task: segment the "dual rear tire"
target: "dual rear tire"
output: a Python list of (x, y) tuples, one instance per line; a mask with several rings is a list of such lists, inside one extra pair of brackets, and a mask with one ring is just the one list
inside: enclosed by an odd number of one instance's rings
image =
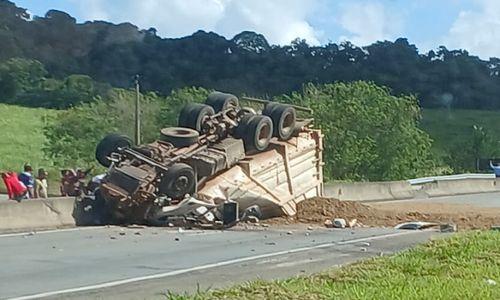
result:
[(294, 108), (290, 106), (278, 103), (271, 102), (265, 105), (262, 115), (246, 114), (241, 117), (238, 127), (234, 131), (235, 136), (243, 139), (246, 152), (258, 152), (263, 151), (267, 148), (272, 137), (276, 137), (280, 140), (287, 140), (291, 138), (294, 132), (296, 123), (296, 113)]
[(295, 129), (296, 121), (296, 112), (294, 108), (288, 105), (283, 104), (279, 103), (271, 102), (266, 104), (262, 114), (270, 117), (274, 125), (273, 130), (273, 136), (278, 138), (280, 140), (288, 140), (293, 134)]

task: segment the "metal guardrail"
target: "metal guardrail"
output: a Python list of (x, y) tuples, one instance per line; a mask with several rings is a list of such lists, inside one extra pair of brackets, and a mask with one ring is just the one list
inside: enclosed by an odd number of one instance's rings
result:
[(459, 174), (455, 175), (439, 176), (428, 177), (406, 180), (412, 185), (416, 185), (421, 184), (438, 181), (454, 180), (473, 179), (494, 179), (496, 175), (492, 174), (476, 174), (470, 173), (472, 174)]

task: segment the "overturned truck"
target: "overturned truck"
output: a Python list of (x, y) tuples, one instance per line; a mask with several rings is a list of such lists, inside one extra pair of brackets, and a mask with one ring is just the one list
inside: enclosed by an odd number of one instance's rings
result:
[[(152, 143), (143, 145), (133, 145), (131, 140), (125, 136), (113, 134), (104, 137), (96, 147), (96, 159), (109, 169), (100, 182), (93, 199), (101, 211), (105, 210), (110, 223), (126, 224), (214, 226), (227, 227), (234, 225), (240, 218), (253, 214), (261, 218), (296, 214), (296, 203), (311, 197), (321, 196), (323, 187), (322, 166), (322, 136), (320, 131), (311, 128), (312, 119), (299, 119), (296, 112), (300, 107), (250, 98), (244, 99), (257, 101), (260, 110), (241, 106), (239, 99), (230, 94), (215, 92), (209, 95), (204, 104), (190, 103), (181, 109), (177, 127), (161, 129), (160, 139)], [(85, 201), (85, 197), (76, 201)]]

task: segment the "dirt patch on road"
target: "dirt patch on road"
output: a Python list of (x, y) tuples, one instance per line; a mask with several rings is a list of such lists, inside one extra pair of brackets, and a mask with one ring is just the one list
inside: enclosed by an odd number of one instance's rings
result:
[(389, 202), (366, 204), (350, 201), (341, 201), (329, 198), (315, 198), (300, 202), (297, 206), (297, 215), (293, 218), (277, 218), (268, 221), (272, 224), (295, 223), (322, 224), (328, 219), (337, 218), (343, 218), (348, 222), (356, 218), (359, 225), (366, 226), (394, 226), (400, 223), (411, 221), (422, 221), (442, 223), (452, 223), (457, 224), (459, 229), (484, 229), (488, 228), (492, 225), (500, 224), (500, 209), (491, 209), (479, 208), (468, 205), (440, 204), (425, 203), (409, 201), (394, 203)]

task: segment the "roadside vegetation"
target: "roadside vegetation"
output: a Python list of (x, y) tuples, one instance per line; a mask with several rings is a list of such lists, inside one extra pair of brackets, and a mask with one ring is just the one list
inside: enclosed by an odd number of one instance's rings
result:
[[(50, 179), (57, 180), (59, 174), (58, 170), (54, 167), (53, 161), (45, 156), (42, 148), (47, 140), (43, 132), (43, 128), (49, 123), (49, 119), (58, 115), (56, 110), (40, 108), (29, 108), (12, 105), (0, 104), (0, 129), (0, 142), (0, 170), (10, 170), (20, 172), (25, 163), (29, 163), (35, 168), (45, 168), (49, 173)], [(0, 191), (4, 190), (4, 185), (0, 183)]]
[[(452, 167), (455, 173), (472, 172), (476, 171), (475, 159), (488, 158), (500, 158), (500, 116), (500, 112), (488, 110), (444, 109), (423, 109), (423, 117), (420, 123), (421, 128), (430, 134), (433, 141), (433, 151), (438, 158), (446, 164)], [(484, 163), (482, 167), (488, 169), (490, 168)]]
[(166, 298), (174, 300), (189, 299), (203, 300), (208, 299), (500, 299), (500, 235), (499, 231), (472, 231), (437, 240), (392, 256), (374, 258), (316, 275), (273, 281), (255, 281), (227, 289), (203, 292), (190, 296), (169, 294)]
[[(155, 139), (161, 127), (176, 125), (177, 113), (184, 102), (202, 101), (211, 88), (240, 95), (249, 95), (309, 106), (315, 110), (316, 125), (325, 132), (325, 172), (328, 180), (392, 180), (423, 176), (476, 171), (476, 159), (500, 158), (500, 119), (494, 110), (500, 109), (500, 59), (494, 58), (485, 61), (462, 50), (450, 50), (442, 46), (424, 54), (405, 38), (359, 47), (349, 42), (312, 47), (300, 38), (284, 46), (270, 45), (263, 35), (247, 31), (238, 34), (229, 40), (216, 34), (199, 31), (182, 39), (164, 39), (158, 36), (155, 29), (142, 30), (131, 24), (116, 24), (97, 22), (77, 23), (75, 19), (64, 12), (52, 10), (31, 20), (29, 11), (8, 1), (0, 2), (0, 44), (6, 46), (0, 48), (0, 102), (28, 107), (42, 107), (62, 110), (59, 114), (50, 116), (47, 122), (26, 133), (15, 135), (15, 129), (1, 133), (28, 143), (19, 151), (13, 146), (2, 147), (10, 155), (3, 156), (0, 168), (18, 168), (19, 160), (36, 163), (43, 155), (47, 161), (59, 167), (95, 164), (93, 150), (96, 142), (108, 132), (118, 132), (132, 136), (134, 93), (130, 90), (135, 74), (141, 74), (141, 88), (143, 92), (143, 129), (144, 143)], [(31, 123), (28, 114), (7, 123)], [(23, 135), (37, 133), (36, 139)], [(44, 138), (39, 131), (42, 126)], [(5, 137), (2, 142), (9, 143)]]
[[(323, 130), (325, 137), (325, 174), (328, 179), (345, 180), (390, 180), (410, 178), (434, 174), (437, 172), (437, 162), (432, 157), (430, 136), (417, 127), (420, 116), (420, 111), (416, 98), (409, 96), (392, 96), (389, 89), (365, 82), (354, 82), (317, 85), (308, 84), (304, 86), (302, 91), (277, 97), (279, 101), (307, 106), (314, 110), (315, 125)], [(94, 148), (97, 143), (106, 133), (117, 132), (133, 136), (133, 127), (134, 93), (128, 90), (114, 89), (103, 98), (60, 112), (45, 128), (46, 141), (45, 152), (57, 165), (66, 165), (76, 162), (80, 164), (95, 164)], [(154, 93), (148, 93), (142, 96), (143, 128), (144, 142), (152, 141), (158, 136), (160, 128), (168, 126), (176, 126), (178, 113), (183, 104), (189, 102), (199, 102), (205, 99), (209, 91), (202, 88), (186, 88), (175, 91), (167, 97), (161, 97)]]
[[(305, 84), (301, 91), (273, 98), (278, 101), (307, 106), (313, 109), (316, 126), (322, 129), (325, 136), (325, 173), (328, 180), (393, 180), (459, 172), (474, 171), (475, 157), (491, 157), (500, 156), (498, 144), (500, 137), (497, 128), (500, 122), (495, 112), (460, 110), (423, 109), (423, 115), (414, 96), (394, 96), (389, 89), (366, 82), (354, 82), (317, 85)], [(3, 144), (1, 148), (1, 165), (3, 169), (19, 170), (25, 162), (52, 170), (53, 177), (58, 175), (57, 168), (97, 166), (94, 156), (94, 146), (108, 132), (118, 132), (133, 137), (133, 120), (135, 96), (134, 91), (114, 88), (88, 101), (64, 110), (32, 108), (1, 104), (0, 111), (3, 117), (0, 121), (5, 129), (0, 134)], [(160, 128), (176, 125), (178, 112), (185, 102), (202, 102), (210, 90), (192, 87), (176, 90), (166, 97), (150, 92), (141, 96), (143, 142), (149, 142), (158, 137)]]

